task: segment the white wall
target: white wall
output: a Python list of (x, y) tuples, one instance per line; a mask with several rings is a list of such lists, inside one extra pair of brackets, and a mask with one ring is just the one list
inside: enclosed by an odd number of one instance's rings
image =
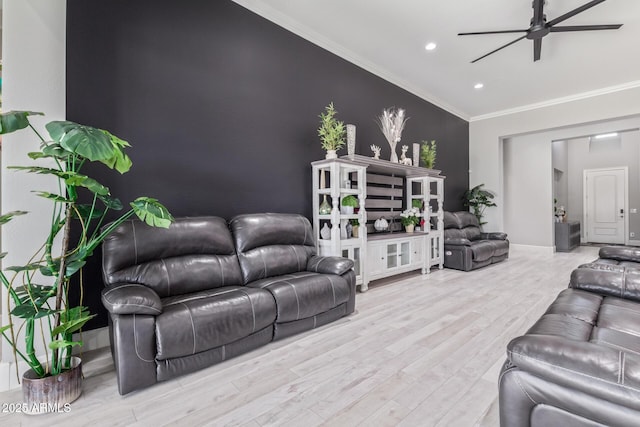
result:
[[(618, 118), (640, 114), (640, 87), (629, 88), (592, 97), (497, 117), (470, 121), (470, 187), (484, 182), (486, 188), (493, 190), (497, 193), (495, 200), (498, 208), (490, 208), (486, 210), (487, 231), (505, 230), (505, 202), (503, 164), (503, 148), (502, 139), (524, 134), (546, 132), (550, 130), (558, 131), (555, 136), (548, 139), (550, 145), (552, 140), (562, 139), (568, 135), (580, 135), (573, 132), (559, 132), (570, 127), (580, 127), (589, 124), (590, 129), (607, 129), (603, 122)], [(552, 174), (549, 170), (546, 177), (540, 184), (552, 188)], [(531, 203), (545, 204), (552, 203), (544, 199), (545, 195), (537, 195), (541, 198)], [(527, 225), (544, 230), (548, 227), (542, 222), (538, 224)], [(549, 214), (547, 221), (554, 220)], [(589, 133), (601, 133), (597, 130)], [(549, 242), (551, 246), (551, 236)]]
[[(619, 147), (611, 147), (604, 150), (590, 151), (589, 138), (572, 139), (568, 142), (569, 156), (569, 192), (568, 215), (569, 219), (583, 221), (583, 170), (590, 169), (627, 166), (628, 170), (628, 181), (629, 209), (640, 209), (640, 131), (622, 133)], [(640, 239), (640, 214), (627, 213), (629, 217), (629, 232), (635, 232), (636, 239)], [(640, 125), (640, 119), (612, 122), (612, 130), (622, 129)], [(582, 229), (584, 237), (585, 225)]]
[[(65, 70), (66, 0), (3, 0), (3, 106), (3, 111), (18, 110), (28, 110), (44, 112), (47, 117), (34, 120), (37, 129), (46, 136), (44, 125), (47, 121), (65, 119)], [(2, 252), (9, 252), (2, 265), (23, 265), (41, 244), (48, 231), (47, 225), (51, 216), (51, 204), (33, 195), (30, 190), (52, 190), (56, 188), (54, 183), (39, 176), (7, 171), (8, 165), (23, 165), (29, 161), (26, 154), (39, 146), (37, 140), (27, 129), (18, 133), (3, 136), (2, 153), (1, 211), (28, 210), (30, 214), (17, 218), (3, 228), (2, 241)], [(0, 363), (0, 390), (7, 388), (6, 377), (8, 363)], [(2, 362), (12, 361), (11, 350), (3, 341)], [(4, 304), (7, 298), (3, 287), (1, 300)], [(2, 314), (4, 324), (6, 324), (6, 313)], [(12, 381), (16, 375), (9, 375)]]

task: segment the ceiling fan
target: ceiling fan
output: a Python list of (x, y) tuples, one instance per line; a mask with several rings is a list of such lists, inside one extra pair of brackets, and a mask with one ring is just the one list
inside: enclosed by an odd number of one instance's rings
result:
[(544, 13), (544, 8), (545, 0), (533, 0), (532, 6), (534, 11), (533, 17), (531, 20), (531, 25), (528, 29), (506, 30), (475, 32), (458, 33), (459, 36), (466, 35), (496, 34), (511, 33), (524, 33), (526, 34), (472, 61), (474, 63), (519, 41), (526, 38), (534, 41), (534, 62), (539, 60), (541, 56), (542, 38), (551, 32), (589, 31), (594, 30), (604, 30), (619, 29), (623, 24), (600, 25), (555, 26), (558, 24), (606, 0), (593, 0), (554, 19), (548, 22)]

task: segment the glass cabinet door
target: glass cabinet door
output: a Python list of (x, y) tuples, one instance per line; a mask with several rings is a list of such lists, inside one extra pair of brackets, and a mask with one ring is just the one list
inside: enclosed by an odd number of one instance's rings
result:
[(400, 244), (400, 256), (399, 254), (400, 261), (400, 265), (403, 266), (409, 265), (411, 261), (411, 257), (410, 242), (404, 242)]
[(398, 263), (397, 244), (388, 244), (387, 247), (387, 269), (389, 269), (397, 267)]

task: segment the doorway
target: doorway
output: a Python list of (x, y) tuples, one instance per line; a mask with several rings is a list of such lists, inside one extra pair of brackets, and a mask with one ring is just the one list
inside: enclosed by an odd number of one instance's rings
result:
[(628, 227), (628, 167), (616, 167), (600, 169), (585, 169), (583, 173), (583, 187), (584, 191), (583, 198), (584, 208), (585, 240), (591, 243), (626, 244), (626, 231)]

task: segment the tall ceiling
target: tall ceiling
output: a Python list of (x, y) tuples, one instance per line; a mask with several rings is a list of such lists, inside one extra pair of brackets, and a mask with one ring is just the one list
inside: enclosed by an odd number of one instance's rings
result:
[[(533, 62), (533, 41), (524, 39), (476, 63), (471, 61), (517, 38), (523, 34), (509, 34), (457, 36), (458, 32), (484, 31), (528, 28), (533, 15), (532, 0), (240, 0), (234, 1), (326, 49), (465, 119), (473, 120), (631, 87), (640, 86), (640, 0), (607, 0), (565, 21), (561, 25), (624, 24), (619, 30), (552, 33), (543, 38), (541, 61)], [(546, 0), (545, 11), (548, 21), (588, 2), (588, 0)], [(437, 48), (430, 52), (424, 48), (428, 42), (437, 42)], [(473, 89), (478, 82), (484, 83), (483, 89)]]

